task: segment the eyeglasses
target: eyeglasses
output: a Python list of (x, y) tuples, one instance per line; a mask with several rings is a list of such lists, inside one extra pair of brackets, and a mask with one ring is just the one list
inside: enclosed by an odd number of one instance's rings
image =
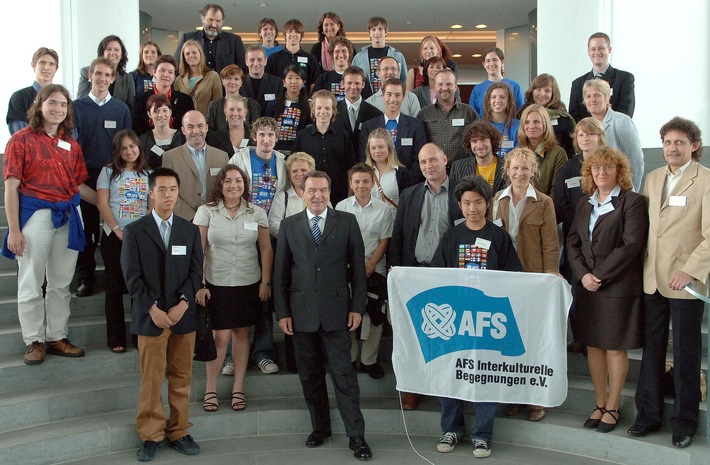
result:
[(602, 165), (604, 166), (596, 165), (592, 166), (591, 168), (592, 172), (597, 173), (598, 173), (603, 170), (604, 172), (608, 173), (615, 170), (616, 166), (612, 164), (607, 164), (609, 165)]

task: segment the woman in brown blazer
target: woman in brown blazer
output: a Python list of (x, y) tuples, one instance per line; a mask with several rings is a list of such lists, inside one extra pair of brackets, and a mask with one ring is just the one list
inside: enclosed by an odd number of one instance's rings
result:
[[(519, 147), (509, 152), (505, 157), (504, 172), (510, 183), (508, 187), (498, 192), (493, 201), (490, 220), (507, 231), (511, 237), (525, 272), (534, 272), (559, 274), (559, 244), (557, 230), (557, 223), (552, 199), (532, 186), (539, 173), (537, 154), (528, 148)], [(531, 406), (532, 410), (529, 416), (530, 421), (542, 421), (546, 413), (543, 407)], [(517, 415), (521, 407), (516, 404), (510, 404), (505, 410), (507, 416)]]
[(632, 191), (631, 168), (627, 156), (611, 147), (601, 147), (585, 158), (582, 169), (582, 189), (587, 195), (579, 200), (577, 211), (567, 238), (566, 247), (578, 297), (576, 315), (573, 321), (573, 332), (577, 340), (588, 347), (588, 363), (596, 398), (596, 407), (584, 426), (605, 433), (613, 430), (620, 419), (619, 400), (628, 370), (627, 350), (641, 347), (641, 328), (643, 281), (643, 258), (649, 222), (644, 198)]

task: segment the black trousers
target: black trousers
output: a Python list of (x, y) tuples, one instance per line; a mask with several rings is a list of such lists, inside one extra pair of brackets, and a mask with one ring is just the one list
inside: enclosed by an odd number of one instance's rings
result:
[(644, 294), (643, 329), (643, 355), (640, 375), (635, 398), (637, 413), (636, 424), (647, 427), (654, 427), (661, 424), (663, 408), (663, 396), (661, 388), (661, 381), (664, 371), (669, 332), (669, 319), (672, 323), (675, 398), (670, 419), (672, 434), (693, 436), (697, 430), (699, 419), (700, 390), (699, 385), (702, 345), (701, 325), (703, 316), (704, 305), (702, 301), (695, 299), (668, 299), (657, 292), (652, 295)]
[(126, 328), (123, 301), (123, 295), (127, 292), (120, 262), (122, 242), (113, 232), (110, 235), (106, 236), (104, 231), (101, 243), (101, 252), (105, 267), (105, 278), (106, 282), (105, 301), (105, 311), (107, 327), (107, 343), (108, 347), (116, 347), (121, 346), (126, 347), (127, 343), (126, 336)]
[[(77, 260), (76, 271), (80, 280), (90, 286), (94, 286), (95, 280), (96, 261), (95, 258), (95, 250), (100, 238), (101, 233), (100, 226), (100, 214), (96, 206), (95, 206), (83, 200), (80, 202), (81, 206), (82, 217), (86, 241), (85, 247), (83, 251), (79, 253)], [(85, 182), (85, 184), (95, 190), (98, 176), (101, 171), (89, 170), (89, 177)]]
[(295, 332), (293, 338), (294, 349), (299, 376), (310, 415), (313, 429), (321, 431), (331, 431), (330, 410), (325, 375), (325, 362), (329, 363), (338, 408), (348, 437), (363, 436), (365, 427), (359, 401), (360, 392), (356, 373), (350, 361), (351, 339), (348, 329), (327, 332), (322, 330), (315, 332)]

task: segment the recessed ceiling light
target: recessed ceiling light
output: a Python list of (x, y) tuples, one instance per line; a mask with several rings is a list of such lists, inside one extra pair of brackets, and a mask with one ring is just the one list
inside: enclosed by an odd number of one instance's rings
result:
[(513, 36), (517, 36), (520, 34), (517, 32), (512, 32), (511, 35)]
[(177, 36), (173, 34), (168, 34), (167, 37), (173, 39), (173, 38), (177, 38)]
[(450, 26), (451, 29), (459, 29), (463, 28), (463, 26), (459, 24), (455, 24)]
[(456, 58), (460, 58), (462, 55), (459, 53), (455, 53), (457, 54), (453, 54), (452, 57)]
[(488, 25), (486, 24), (479, 24), (474, 27), (478, 29), (483, 29), (488, 27)]
[(479, 53), (475, 53), (477, 54), (473, 54), (472, 57), (477, 58), (481, 57), (482, 55)]
[(233, 28), (229, 26), (224, 26), (223, 25), (222, 30), (229, 31), (233, 30)]

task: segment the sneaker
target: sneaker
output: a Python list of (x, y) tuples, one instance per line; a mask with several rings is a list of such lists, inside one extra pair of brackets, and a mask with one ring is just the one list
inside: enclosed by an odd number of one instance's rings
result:
[(491, 456), (491, 447), (489, 441), (481, 439), (476, 439), (474, 443), (473, 455), (478, 458), (483, 458)]
[(185, 455), (198, 455), (200, 452), (200, 447), (189, 434), (182, 437), (175, 441), (170, 442), (170, 447), (179, 451)]
[(459, 440), (458, 434), (453, 432), (445, 432), (441, 437), (437, 445), (437, 451), (443, 453), (448, 453), (454, 451), (455, 447)]
[(50, 354), (63, 356), (68, 357), (83, 357), (85, 354), (84, 350), (72, 344), (67, 338), (63, 338), (62, 340), (58, 341), (54, 341), (48, 342), (47, 353)]
[(234, 365), (232, 360), (228, 360), (222, 370), (222, 374), (225, 376), (234, 376)]
[(272, 360), (266, 357), (257, 363), (257, 367), (265, 374), (271, 374), (279, 372), (279, 368), (277, 364)]
[(40, 364), (44, 362), (45, 350), (45, 346), (43, 342), (35, 341), (28, 345), (26, 352), (24, 356), (24, 364), (31, 365)]
[(152, 441), (145, 441), (141, 446), (137, 452), (137, 461), (152, 461), (155, 457), (156, 453), (160, 446), (158, 442)]

